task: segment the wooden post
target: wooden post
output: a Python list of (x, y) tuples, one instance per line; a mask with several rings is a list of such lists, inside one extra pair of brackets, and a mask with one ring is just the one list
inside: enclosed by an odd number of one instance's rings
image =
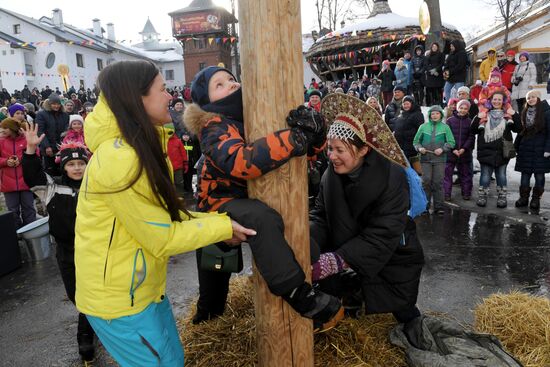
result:
[[(285, 119), (289, 111), (303, 103), (303, 70), (300, 7), (300, 0), (239, 0), (241, 59), (245, 127), (248, 141), (286, 127)], [(312, 321), (301, 317), (282, 298), (273, 296), (259, 274), (255, 270), (255, 304), (259, 366), (286, 366), (313, 366), (313, 346)], [(250, 197), (258, 198), (279, 212), (285, 221), (285, 236), (293, 249), (297, 259), (310, 278), (310, 264), (306, 159), (302, 157), (292, 159), (289, 163), (261, 178), (247, 183)]]

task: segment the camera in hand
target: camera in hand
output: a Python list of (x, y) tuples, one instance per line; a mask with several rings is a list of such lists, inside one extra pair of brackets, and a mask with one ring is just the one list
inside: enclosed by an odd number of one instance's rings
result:
[(514, 83), (512, 83), (516, 86), (517, 86), (523, 81), (523, 77), (519, 76), (517, 78), (516, 76)]

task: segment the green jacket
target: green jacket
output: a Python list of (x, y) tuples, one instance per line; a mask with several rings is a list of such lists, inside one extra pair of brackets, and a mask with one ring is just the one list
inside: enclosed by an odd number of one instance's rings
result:
[(413, 140), (413, 145), (418, 152), (420, 148), (424, 148), (432, 152), (440, 147), (445, 153), (439, 156), (432, 153), (428, 153), (421, 155), (421, 162), (430, 163), (446, 163), (446, 152), (450, 152), (455, 145), (455, 139), (449, 126), (445, 123), (441, 121), (434, 122), (430, 120), (420, 126)]

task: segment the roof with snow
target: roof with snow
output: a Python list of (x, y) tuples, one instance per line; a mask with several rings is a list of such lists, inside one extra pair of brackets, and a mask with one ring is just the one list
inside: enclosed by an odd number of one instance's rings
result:
[(148, 18), (142, 31), (142, 32), (139, 33), (143, 35), (150, 34), (154, 34), (159, 35), (159, 34), (155, 29), (150, 20), (148, 16)]
[(129, 48), (134, 52), (138, 53), (147, 58), (160, 62), (170, 62), (179, 61), (183, 62), (183, 56), (174, 50), (156, 51), (148, 51), (134, 46), (130, 46), (126, 48)]

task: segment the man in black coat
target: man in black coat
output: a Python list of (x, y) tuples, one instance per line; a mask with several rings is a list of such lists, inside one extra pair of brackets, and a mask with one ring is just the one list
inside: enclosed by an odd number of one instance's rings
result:
[(450, 52), (445, 62), (445, 71), (448, 75), (444, 88), (445, 101), (447, 102), (451, 99), (452, 88), (457, 89), (464, 86), (467, 76), (468, 58), (462, 42), (457, 40), (450, 41)]
[(386, 107), (384, 114), (384, 119), (386, 123), (393, 132), (394, 129), (392, 123), (394, 118), (398, 116), (400, 112), (402, 101), (406, 93), (406, 89), (400, 86), (396, 86), (393, 90), (393, 98), (391, 101)]
[(37, 113), (35, 122), (39, 128), (39, 135), (45, 134), (45, 138), (40, 145), (41, 151), (44, 161), (44, 165), (46, 172), (51, 176), (59, 176), (60, 172), (55, 161), (55, 155), (58, 150), (58, 146), (62, 143), (61, 134), (67, 130), (69, 122), (69, 116), (64, 110), (59, 97), (56, 93), (52, 93), (43, 105), (43, 109)]
[(428, 55), (425, 60), (425, 71), (426, 77), (425, 81), (426, 93), (426, 104), (429, 106), (439, 104), (441, 104), (441, 93), (445, 82), (444, 81), (442, 73), (442, 68), (444, 64), (445, 58), (442, 52), (439, 51), (439, 44), (435, 42), (431, 46)]

